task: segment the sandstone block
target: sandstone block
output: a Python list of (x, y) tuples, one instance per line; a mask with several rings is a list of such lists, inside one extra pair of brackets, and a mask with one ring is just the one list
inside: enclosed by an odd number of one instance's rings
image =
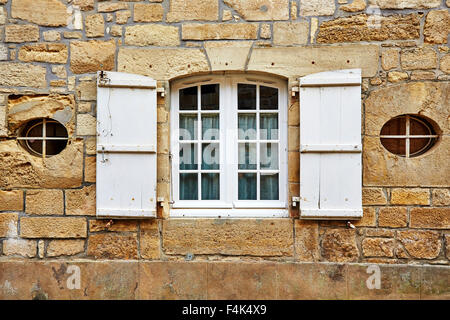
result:
[(74, 0), (73, 3), (75, 6), (79, 6), (81, 11), (89, 11), (94, 9), (94, 1), (96, 0)]
[(388, 207), (386, 208), (380, 208), (378, 216), (378, 223), (379, 227), (386, 227), (399, 228), (407, 226), (407, 221), (408, 217), (407, 212), (407, 208), (401, 207)]
[(131, 11), (129, 10), (123, 10), (125, 11), (120, 11), (116, 12), (116, 23), (119, 24), (126, 24), (131, 16)]
[(8, 52), (9, 54), (8, 47), (5, 45), (0, 45), (0, 61), (8, 60), (9, 59)]
[(434, 80), (436, 77), (436, 75), (434, 71), (429, 71), (415, 70), (411, 72), (411, 80)]
[(367, 238), (362, 241), (362, 249), (364, 257), (394, 257), (394, 251), (395, 241), (394, 239), (378, 238)]
[(362, 197), (363, 205), (382, 205), (387, 203), (387, 199), (385, 194), (382, 188), (363, 188), (362, 191)]
[(237, 0), (225, 0), (224, 3), (235, 10), (243, 19), (247, 21), (276, 20), (289, 20), (289, 0), (261, 0), (257, 1)]
[(95, 135), (96, 133), (97, 122), (96, 118), (89, 114), (78, 114), (77, 117), (77, 135)]
[(258, 25), (253, 23), (240, 23), (230, 24), (221, 23), (217, 24), (182, 24), (182, 40), (218, 40), (225, 39), (223, 40), (232, 39), (257, 39), (258, 33)]
[(335, 10), (335, 4), (333, 0), (300, 0), (300, 16), (329, 16), (334, 14)]
[(411, 228), (419, 228), (442, 229), (450, 229), (450, 208), (412, 208), (410, 212), (410, 224)]
[(338, 9), (348, 12), (354, 12), (363, 11), (366, 7), (367, 5), (365, 0), (353, 0), (351, 4), (344, 5), (340, 6), (340, 8)]
[(95, 72), (99, 70), (104, 70), (106, 71), (114, 69), (115, 53), (115, 44), (114, 40), (104, 41), (99, 41), (94, 40), (90, 41), (73, 41), (70, 45), (71, 54), (70, 65), (72, 72), (79, 74), (82, 73)]
[(448, 74), (450, 74), (450, 54), (447, 54), (441, 58), (440, 65), (440, 69), (444, 72)]
[(247, 60), (249, 52), (250, 52), (251, 42), (247, 41), (241, 41), (237, 42), (229, 41), (211, 41), (204, 44), (206, 51), (208, 57), (210, 62), (212, 71), (219, 70), (245, 70), (245, 64)]
[(31, 45), (27, 45), (23, 46), (19, 49), (19, 53), (18, 58), (23, 61), (28, 62), (34, 61), (39, 62), (57, 63), (66, 64), (68, 57), (68, 49), (66, 45), (57, 43), (51, 44), (42, 43), (42, 44)]
[(407, 251), (412, 257), (420, 259), (432, 259), (436, 258), (439, 254), (442, 246), (440, 236), (438, 232), (432, 231), (398, 231), (397, 235), (397, 239), (401, 241)]
[(0, 190), (0, 211), (5, 211), (9, 210), (12, 211), (22, 211), (23, 209), (23, 191), (21, 190), (14, 190), (10, 191), (4, 190)]
[(18, 25), (7, 25), (5, 28), (5, 42), (12, 42), (16, 43), (29, 42), (35, 42), (39, 40), (39, 27), (34, 25), (22, 24)]
[(399, 67), (399, 51), (396, 49), (388, 49), (382, 52), (382, 54), (381, 61), (383, 69), (387, 71), (394, 69)]
[(52, 30), (48, 31), (44, 31), (43, 33), (43, 37), (45, 41), (53, 42), (62, 40), (61, 39), (61, 35), (60, 32)]
[(26, 213), (30, 214), (47, 215), (61, 215), (64, 213), (63, 194), (62, 190), (28, 190), (26, 194)]
[(89, 101), (96, 100), (97, 98), (97, 89), (96, 82), (92, 81), (81, 81), (77, 87), (76, 86), (77, 98), (81, 101)]
[(321, 246), (322, 257), (327, 261), (342, 262), (353, 262), (358, 260), (359, 255), (359, 251), (356, 242), (356, 233), (354, 229), (327, 229), (322, 237)]
[(105, 2), (102, 2), (98, 3), (98, 12), (112, 12), (120, 10), (128, 9), (128, 4), (126, 3), (115, 3)]
[(100, 232), (104, 231), (119, 232), (137, 232), (138, 230), (139, 221), (135, 220), (117, 220), (99, 219), (89, 220), (89, 232)]
[(352, 221), (352, 224), (357, 227), (372, 227), (376, 226), (376, 212), (374, 207), (363, 207), (363, 217), (359, 220)]
[(273, 28), (273, 40), (275, 45), (299, 45), (306, 44), (308, 40), (309, 26), (308, 22), (303, 21), (301, 22), (278, 22), (274, 23)]
[(157, 220), (149, 220), (141, 223), (140, 240), (140, 254), (141, 258), (146, 259), (160, 259), (160, 238), (158, 222)]
[(377, 6), (381, 9), (422, 9), (438, 7), (440, 4), (440, 0), (369, 0), (369, 5)]
[(443, 10), (438, 10), (430, 11), (427, 15), (424, 27), (424, 41), (428, 43), (439, 44), (443, 44), (447, 42), (448, 35), (450, 31), (450, 14), (448, 8)]
[(70, 256), (78, 254), (84, 252), (85, 240), (73, 239), (75, 240), (53, 240), (49, 241), (47, 248), (47, 257)]
[(20, 236), (23, 238), (85, 238), (87, 235), (87, 223), (85, 218), (51, 217), (22, 217), (20, 220), (20, 227), (21, 225)]
[(104, 35), (105, 24), (104, 19), (102, 14), (93, 14), (91, 15), (87, 15), (85, 19), (85, 28), (86, 36), (89, 37), (103, 37)]
[(105, 233), (103, 234), (93, 234), (89, 236), (87, 250), (87, 255), (95, 258), (96, 259), (138, 259), (137, 238), (136, 234), (127, 234), (125, 235), (117, 233)]
[(70, 189), (65, 191), (65, 199), (66, 215), (96, 215), (96, 190), (95, 185), (91, 185), (81, 188), (83, 189)]
[(450, 206), (450, 189), (433, 189), (432, 192), (432, 204), (435, 206)]
[(319, 233), (318, 222), (314, 221), (296, 220), (294, 225), (295, 229), (295, 255), (296, 260), (303, 261), (318, 261), (320, 257), (320, 253), (319, 251), (320, 247), (319, 242)]
[(36, 241), (32, 240), (14, 239), (7, 239), (3, 241), (3, 254), (7, 256), (15, 255), (19, 255), (24, 257), (31, 258), (35, 257), (37, 253), (37, 245)]
[(134, 14), (133, 16), (134, 22), (155, 22), (162, 21), (164, 13), (164, 9), (162, 5), (160, 4), (156, 4), (136, 3), (134, 6)]
[(391, 204), (400, 205), (426, 205), (430, 204), (430, 199), (429, 190), (416, 188), (415, 189), (395, 188), (397, 189), (392, 189), (391, 194)]
[(272, 34), (271, 28), (270, 24), (261, 24), (260, 29), (260, 37), (263, 39), (270, 39)]
[(62, 1), (56, 0), (12, 0), (11, 7), (11, 17), (25, 20), (44, 26), (49, 26), (53, 27), (66, 26), (70, 17), (66, 6)]
[(147, 25), (142, 25), (130, 26), (126, 28), (125, 35), (125, 42), (127, 45), (146, 46), (152, 45), (161, 46), (177, 46), (180, 44), (179, 35), (179, 31), (178, 27), (171, 26), (167, 26), (155, 24), (151, 24)]
[(423, 47), (421, 48), (416, 48), (408, 50), (402, 51), (401, 56), (401, 65), (404, 70), (432, 69), (437, 68), (437, 54), (432, 47)]
[(92, 157), (85, 157), (85, 161), (84, 180), (86, 182), (96, 182), (96, 159), (95, 155), (94, 157), (90, 156)]
[(167, 22), (192, 21), (214, 21), (218, 20), (218, 1), (214, 0), (193, 0), (189, 1), (179, 0), (171, 0), (170, 3), (169, 11), (167, 14)]
[(18, 213), (12, 213), (2, 212), (4, 213), (0, 213), (0, 237), (8, 237), (8, 238), (17, 236), (18, 220)]

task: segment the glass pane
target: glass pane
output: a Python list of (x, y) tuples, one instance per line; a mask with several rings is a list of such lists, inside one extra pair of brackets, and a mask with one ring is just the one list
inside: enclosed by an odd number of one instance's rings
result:
[(201, 175), (202, 179), (201, 186), (201, 194), (202, 200), (219, 200), (220, 198), (220, 186), (219, 173), (202, 173)]
[(256, 173), (239, 173), (238, 176), (238, 199), (241, 200), (256, 200), (257, 184)]
[(202, 162), (201, 169), (204, 170), (218, 170), (219, 168), (220, 159), (219, 154), (219, 144), (217, 143), (205, 143), (203, 144), (202, 145)]
[(202, 117), (202, 139), (205, 140), (219, 140), (220, 137), (219, 132), (219, 114), (203, 114)]
[(238, 109), (243, 110), (256, 110), (256, 85), (246, 84), (238, 84)]
[(406, 154), (406, 140), (404, 139), (385, 138), (381, 138), (381, 142), (384, 147), (390, 152), (401, 156), (405, 156)]
[(198, 92), (198, 88), (196, 87), (188, 87), (190, 88), (181, 89), (179, 95), (179, 106), (180, 110), (197, 110), (197, 106), (198, 98), (197, 99)]
[(432, 138), (414, 138), (410, 139), (410, 156), (417, 155), (418, 155), (428, 150), (432, 145)]
[(179, 117), (179, 139), (182, 140), (196, 140), (197, 138), (197, 114), (180, 114)]
[(46, 155), (50, 156), (51, 155), (55, 155), (59, 153), (65, 148), (67, 144), (67, 140), (47, 140), (46, 143)]
[(278, 177), (278, 173), (274, 174), (261, 174), (260, 177), (260, 200), (279, 200), (279, 190)]
[(46, 126), (46, 137), (68, 137), (67, 131), (65, 127), (59, 123), (55, 122), (51, 122), (47, 121)]
[(260, 86), (260, 109), (263, 110), (271, 109), (272, 110), (278, 109), (278, 89), (264, 86)]
[(197, 200), (198, 198), (198, 174), (196, 173), (180, 173), (180, 200)]
[(413, 118), (410, 118), (410, 135), (433, 135), (433, 133), (429, 128), (429, 127), (422, 122), (417, 120)]
[(183, 170), (195, 170), (197, 169), (198, 159), (197, 144), (193, 143), (180, 143), (180, 149), (179, 153), (180, 161), (180, 169)]
[(25, 133), (26, 137), (42, 137), (43, 135), (43, 125), (41, 121), (40, 123), (35, 125), (28, 129), (27, 130)]
[(261, 114), (260, 117), (260, 139), (267, 140), (278, 140), (278, 114)]
[(239, 143), (238, 152), (238, 169), (245, 170), (254, 170), (257, 168), (256, 163), (257, 165), (256, 143)]
[(25, 143), (29, 150), (38, 154), (39, 155), (41, 155), (43, 150), (43, 140), (25, 140)]
[(278, 143), (260, 143), (260, 168), (262, 169), (277, 170), (278, 168)]
[(213, 84), (211, 85), (202, 85), (201, 88), (201, 109), (204, 110), (219, 110), (219, 84)]
[(381, 135), (405, 135), (406, 133), (406, 118), (404, 117), (400, 117), (391, 120), (386, 123), (383, 127), (381, 131)]
[(256, 138), (256, 114), (239, 114), (238, 117), (238, 139), (243, 140), (255, 140)]

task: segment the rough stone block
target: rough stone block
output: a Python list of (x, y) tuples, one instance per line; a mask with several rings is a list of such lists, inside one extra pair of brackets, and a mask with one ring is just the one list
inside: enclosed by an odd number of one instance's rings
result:
[(233, 9), (238, 13), (240, 17), (247, 21), (255, 21), (278, 20), (289, 20), (289, 0), (260, 0), (256, 1), (238, 0), (225, 0), (224, 3)]
[(115, 53), (116, 46), (114, 40), (104, 41), (99, 41), (93, 40), (91, 41), (73, 41), (70, 45), (71, 56), (70, 61), (70, 67), (73, 73), (81, 74), (82, 73), (95, 72), (99, 70), (104, 70), (106, 71), (114, 69)]
[(416, 188), (412, 189), (400, 188), (396, 188), (391, 190), (391, 204), (398, 205), (430, 205), (430, 193), (428, 189), (424, 189)]
[(275, 45), (302, 45), (308, 43), (309, 29), (309, 23), (305, 21), (299, 22), (277, 22), (273, 24), (273, 41)]
[(408, 220), (407, 208), (403, 207), (389, 207), (385, 208), (380, 208), (378, 216), (378, 225), (381, 227), (386, 227), (401, 228), (407, 226), (407, 218)]
[(179, 28), (174, 26), (167, 26), (155, 24), (151, 24), (147, 25), (140, 25), (130, 26), (126, 28), (125, 33), (125, 44), (129, 45), (142, 46), (147, 46), (151, 45), (160, 46), (177, 46), (180, 44), (179, 35)]
[(18, 221), (18, 213), (13, 213), (4, 212), (0, 213), (0, 236), (1, 238), (6, 237), (10, 238), (11, 237), (16, 237), (17, 235)]
[(367, 238), (363, 240), (361, 245), (363, 254), (366, 257), (394, 257), (394, 251), (395, 241), (394, 239), (378, 238)]
[(134, 22), (155, 22), (162, 21), (164, 13), (164, 9), (162, 5), (160, 4), (152, 4), (140, 3), (136, 3), (134, 6), (134, 14), (133, 16)]
[(70, 16), (69, 17), (68, 9), (62, 1), (58, 0), (12, 0), (11, 7), (11, 17), (25, 20), (44, 26), (53, 27), (66, 26)]
[(450, 229), (450, 208), (411, 208), (410, 213), (410, 226), (413, 228), (419, 228), (442, 229)]
[(169, 11), (166, 18), (168, 22), (191, 21), (218, 21), (218, 0), (193, 0), (189, 1), (179, 0), (171, 0), (170, 3)]
[(71, 256), (84, 252), (85, 240), (73, 239), (75, 240), (53, 240), (49, 241), (47, 248), (47, 257)]
[(258, 33), (258, 25), (253, 23), (237, 23), (231, 24), (227, 23), (211, 24), (182, 24), (182, 40), (219, 40), (242, 39), (257, 39)]
[(402, 243), (404, 247), (411, 256), (418, 259), (433, 259), (437, 257), (440, 253), (442, 247), (441, 238), (439, 233), (435, 231), (421, 231), (410, 230), (406, 231), (397, 231), (397, 239)]
[(3, 241), (3, 255), (10, 256), (17, 255), (29, 258), (35, 257), (37, 253), (37, 242), (34, 240), (12, 239), (7, 239)]
[(91, 234), (88, 240), (87, 255), (95, 258), (96, 259), (138, 259), (137, 237), (136, 234), (105, 233), (100, 233), (98, 234)]
[(20, 236), (23, 238), (85, 238), (87, 235), (87, 223), (85, 218), (52, 217), (22, 217), (20, 220)]
[(66, 215), (96, 215), (96, 190), (95, 185), (91, 185), (81, 188), (83, 189), (70, 189), (65, 191), (65, 201)]
[(5, 28), (5, 42), (12, 42), (16, 43), (29, 42), (35, 42), (39, 40), (39, 27), (33, 25), (23, 24), (18, 25), (7, 25)]
[(26, 213), (30, 214), (47, 215), (61, 215), (64, 213), (63, 194), (62, 190), (47, 190), (28, 190), (26, 194)]
[(6, 210), (15, 211), (22, 211), (24, 206), (23, 203), (23, 191), (21, 190), (13, 190), (9, 191), (5, 190), (0, 190), (0, 211), (8, 211)]

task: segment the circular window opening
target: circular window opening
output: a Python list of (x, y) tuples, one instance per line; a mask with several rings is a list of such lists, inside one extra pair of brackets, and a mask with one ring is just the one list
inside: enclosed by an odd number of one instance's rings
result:
[(43, 158), (52, 156), (60, 153), (66, 147), (68, 140), (68, 134), (65, 126), (56, 120), (45, 118), (40, 118), (29, 121), (19, 129), (18, 138), (19, 144), (30, 153), (36, 156), (43, 157)]
[(401, 115), (390, 120), (385, 124), (381, 130), (380, 136), (382, 145), (390, 152), (399, 156), (408, 158), (418, 156), (423, 154), (432, 148), (438, 140), (438, 136), (430, 122), (422, 117), (414, 115)]

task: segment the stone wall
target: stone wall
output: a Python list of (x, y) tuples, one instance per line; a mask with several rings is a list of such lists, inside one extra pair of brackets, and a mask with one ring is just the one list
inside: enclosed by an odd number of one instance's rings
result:
[[(109, 1), (77, 0), (0, 0), (0, 260), (85, 259), (232, 261), (323, 262), (341, 262), (450, 265), (450, 123), (450, 53), (448, 44), (450, 21), (449, 0), (257, 0), (120, 0)], [(169, 201), (170, 183), (169, 173), (170, 109), (169, 93), (171, 80), (189, 75), (219, 71), (263, 72), (285, 77), (290, 90), (298, 86), (298, 77), (313, 73), (347, 68), (361, 68), (363, 77), (363, 195), (364, 217), (349, 228), (346, 222), (300, 220), (297, 207), (289, 207), (291, 219), (170, 219)], [(165, 87), (165, 96), (158, 95), (158, 197), (166, 198), (155, 220), (100, 220), (95, 217), (96, 74), (97, 70), (111, 70), (146, 75), (158, 80), (158, 87)], [(380, 144), (379, 132), (384, 123), (397, 114), (418, 113), (434, 120), (442, 130), (439, 144), (424, 156), (408, 159), (389, 154)], [(24, 151), (15, 140), (17, 127), (36, 116), (63, 119), (69, 134), (69, 144), (61, 154), (43, 160)], [(289, 94), (288, 126), (289, 198), (299, 194), (299, 95)]]

